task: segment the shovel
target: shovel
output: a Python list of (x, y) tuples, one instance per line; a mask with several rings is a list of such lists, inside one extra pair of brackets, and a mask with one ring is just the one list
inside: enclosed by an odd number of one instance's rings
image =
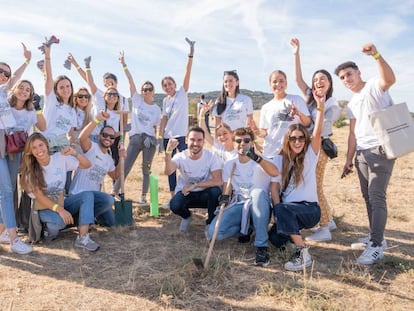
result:
[[(121, 226), (126, 225), (130, 225), (133, 223), (132, 210), (132, 200), (125, 200), (124, 186), (125, 182), (124, 165), (125, 160), (123, 156), (119, 158), (120, 180), (120, 191), (119, 196), (120, 200), (115, 202), (115, 212), (116, 224)], [(120, 145), (121, 149), (124, 148), (124, 137), (123, 120), (124, 112), (119, 110), (120, 116)]]
[[(217, 220), (214, 229), (213, 235), (209, 245), (209, 247), (204, 264), (202, 262), (201, 258), (193, 258), (193, 261), (197, 268), (202, 269), (202, 268), (206, 269), (209, 267), (209, 263), (212, 253), (214, 247), (215, 241), (217, 237), (220, 224), (224, 209), (226, 205), (227, 204), (223, 203), (220, 206), (219, 213), (217, 217)], [(225, 189), (223, 194), (226, 195), (230, 195), (231, 190), (232, 188), (231, 183), (234, 173), (236, 166), (236, 162), (234, 162), (227, 183), (226, 189)]]

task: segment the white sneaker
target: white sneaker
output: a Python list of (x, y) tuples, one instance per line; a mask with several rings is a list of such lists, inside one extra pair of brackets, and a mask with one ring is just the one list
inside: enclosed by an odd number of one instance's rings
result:
[(332, 236), (331, 234), (328, 226), (324, 227), (319, 227), (314, 233), (309, 236), (308, 235), (305, 239), (306, 241), (310, 241), (321, 242), (328, 241), (332, 240)]
[(297, 248), (295, 252), (287, 263), (285, 263), (284, 268), (289, 271), (300, 271), (312, 265), (312, 259), (307, 247), (300, 247), (302, 248)]
[(188, 232), (189, 226), (192, 220), (192, 217), (191, 216), (187, 218), (186, 219), (182, 218), (179, 229), (182, 232)]
[(6, 228), (1, 234), (0, 237), (0, 243), (3, 244), (10, 244), (11, 241), (7, 230)]
[(329, 230), (332, 231), (336, 230), (337, 228), (337, 226), (334, 220), (332, 219), (333, 220), (329, 221), (328, 226)]
[(163, 209), (170, 209), (170, 200), (172, 199), (169, 200), (165, 203), (162, 205), (161, 205)]
[(368, 265), (376, 263), (384, 257), (383, 248), (382, 246), (376, 246), (374, 247), (372, 242), (369, 242), (367, 246), (363, 252), (359, 257), (357, 261), (360, 264)]
[(31, 253), (33, 250), (33, 248), (29, 245), (21, 241), (22, 240), (18, 237), (16, 238), (15, 238), (11, 245), (11, 251), (15, 253), (21, 254), (23, 255)]
[[(368, 235), (368, 236), (360, 238), (359, 238), (357, 243), (352, 243), (351, 246), (352, 249), (365, 249), (368, 244), (370, 241), (370, 235)], [(385, 238), (384, 239), (381, 244), (383, 251), (387, 250), (388, 248), (387, 242)]]

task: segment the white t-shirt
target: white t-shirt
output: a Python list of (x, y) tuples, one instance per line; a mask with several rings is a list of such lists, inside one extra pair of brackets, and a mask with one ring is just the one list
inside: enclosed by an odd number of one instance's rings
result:
[[(293, 175), (291, 178), (287, 187), (282, 196), (282, 202), (288, 203), (305, 201), (310, 202), (318, 202), (316, 183), (316, 167), (318, 160), (319, 154), (315, 154), (310, 144), (308, 148), (305, 155), (304, 164), (303, 179), (301, 183), (297, 186), (294, 185), (294, 180)], [(280, 172), (282, 172), (282, 164), (283, 160), (282, 155), (276, 155), (275, 162)]]
[(91, 148), (84, 154), (87, 159), (89, 159), (92, 165), (89, 169), (84, 169), (78, 168), (75, 173), (72, 183), (71, 182), (70, 194), (75, 194), (79, 193), (83, 191), (100, 191), (102, 181), (106, 174), (115, 170), (114, 162), (110, 154), (102, 152), (97, 143), (92, 142)]
[(218, 140), (214, 138), (213, 143), (212, 150), (210, 150), (224, 162), (234, 158), (238, 157), (238, 154), (236, 149), (234, 149), (230, 151), (226, 151), (223, 145), (217, 141)]
[(151, 104), (148, 104), (143, 100), (141, 95), (136, 92), (133, 94), (132, 101), (131, 128), (129, 135), (139, 134), (144, 133), (150, 136), (155, 136), (154, 126), (160, 126), (161, 110), (155, 103)]
[(19, 130), (23, 130), (30, 133), (30, 129), (37, 123), (37, 116), (35, 111), (33, 110), (28, 110), (24, 109), (18, 110), (13, 107), (12, 110), (13, 115), (16, 121), (16, 125), (13, 129)]
[[(174, 155), (171, 161), (176, 164), (179, 171), (179, 175), (175, 192), (176, 193), (182, 190), (184, 186), (189, 184), (203, 182), (207, 180), (211, 179), (211, 171), (221, 170), (223, 166), (222, 161), (210, 151), (206, 149), (202, 149), (202, 155), (199, 159), (195, 160), (189, 159), (189, 153), (188, 149)], [(196, 188), (192, 191), (201, 191), (204, 189)]]
[(77, 117), (77, 123), (76, 130), (80, 131), (81, 130), (83, 129), (83, 126), (86, 115), (85, 111), (81, 109), (77, 108), (75, 108), (76, 113)]
[(52, 90), (49, 95), (45, 97), (44, 107), (43, 108), (43, 114), (46, 121), (47, 129), (42, 133), (48, 138), (60, 136), (69, 132), (73, 128), (77, 127), (77, 118), (75, 109), (70, 106), (71, 105), (59, 103), (55, 94)]
[(162, 115), (167, 116), (167, 122), (164, 133), (164, 138), (179, 137), (186, 136), (188, 128), (188, 96), (182, 85), (179, 90), (175, 92), (174, 96), (170, 98), (166, 97), (163, 100), (162, 111)]
[(228, 97), (226, 99), (226, 108), (222, 114), (218, 116), (217, 109), (217, 103), (213, 109), (213, 117), (221, 117), (221, 121), (229, 126), (231, 129), (233, 131), (239, 128), (246, 127), (247, 125), (247, 116), (253, 114), (253, 106), (251, 98), (249, 96), (241, 94), (237, 94), (236, 98), (232, 98)]
[(76, 157), (69, 155), (66, 156), (61, 154), (61, 152), (58, 152), (50, 156), (50, 161), (48, 165), (42, 167), (44, 171), (44, 176), (47, 187), (46, 194), (49, 195), (57, 194), (64, 191), (66, 180), (66, 173), (77, 169), (79, 165), (79, 161)]
[(7, 83), (0, 86), (0, 119), (1, 117), (0, 124), (0, 129), (6, 129), (15, 127), (16, 123), (16, 122), (7, 99)]
[(356, 119), (355, 129), (355, 133), (357, 145), (357, 150), (365, 150), (380, 145), (380, 144), (373, 130), (369, 120), (370, 113), (384, 109), (392, 105), (392, 100), (387, 90), (385, 93), (380, 87), (379, 80), (378, 78), (373, 78), (368, 80), (363, 88), (358, 92), (354, 94), (351, 100), (348, 104), (348, 111), (349, 119)]
[(259, 164), (251, 160), (245, 163), (241, 163), (238, 157), (225, 162), (223, 170), (223, 182), (227, 182), (231, 172), (234, 163), (236, 163), (236, 167), (233, 175), (231, 183), (234, 195), (240, 195), (247, 199), (250, 197), (251, 190), (256, 189), (261, 189), (269, 193), (269, 188), (270, 182), (279, 182), (281, 178), (277, 177), (272, 177), (267, 174), (262, 168)]
[(92, 132), (92, 135), (98, 135), (104, 126), (104, 124), (105, 124), (114, 128), (115, 132), (119, 132), (120, 130), (120, 114), (115, 110), (106, 109), (106, 104), (102, 93), (102, 96), (99, 96), (98, 92), (102, 92), (103, 91), (97, 91), (94, 96), (95, 100), (94, 100), (92, 108), (92, 112), (93, 118), (97, 118), (96, 117), (100, 112), (101, 111), (106, 111), (109, 115), (109, 119), (105, 121), (101, 121), (95, 128)]
[(264, 139), (263, 150), (263, 154), (268, 157), (274, 157), (280, 150), (282, 146), (284, 136), (288, 128), (292, 124), (296, 124), (301, 121), (297, 115), (292, 116), (290, 113), (292, 108), (292, 104), (294, 104), (298, 110), (306, 116), (310, 115), (305, 102), (300, 96), (287, 94), (286, 97), (280, 100), (272, 100), (262, 106), (260, 113), (260, 120), (259, 127), (262, 129), (267, 129), (267, 135)]

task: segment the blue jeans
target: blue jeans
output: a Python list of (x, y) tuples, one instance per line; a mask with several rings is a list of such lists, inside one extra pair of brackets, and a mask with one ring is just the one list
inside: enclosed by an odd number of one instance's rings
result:
[(277, 233), (285, 236), (296, 235), (300, 235), (300, 229), (308, 229), (313, 227), (319, 222), (320, 218), (320, 210), (319, 205), (315, 202), (310, 202), (302, 201), (304, 202), (279, 203), (274, 206), (274, 215), (276, 218), (277, 229)]
[[(151, 173), (151, 167), (153, 159), (155, 155), (156, 150), (156, 146), (151, 144), (149, 148), (145, 147), (144, 143), (145, 135), (135, 134), (130, 137), (129, 143), (127, 148), (127, 152), (125, 162), (124, 174), (126, 178), (130, 172), (138, 156), (141, 151), (143, 152), (142, 159), (142, 166), (141, 164), (143, 178), (142, 189), (142, 194), (148, 193), (149, 185), (149, 177)], [(115, 182), (114, 189), (114, 193), (119, 193), (120, 187), (120, 181), (119, 179)]]
[[(91, 191), (86, 191), (66, 197), (64, 201), (64, 207), (74, 218), (78, 218), (78, 222), (79, 226), (88, 225), (94, 223), (94, 193)], [(49, 209), (39, 210), (38, 214), (42, 223), (45, 223), (50, 236), (57, 236), (59, 230), (63, 229), (67, 226), (62, 219), (59, 214)]]
[(381, 245), (381, 243), (384, 238), (384, 234), (387, 218), (386, 192), (393, 169), (395, 161), (394, 159), (388, 160), (378, 147), (373, 148), (361, 151), (357, 151), (355, 161), (355, 166), (357, 170), (362, 194), (365, 202), (369, 221), (371, 240), (378, 245)]
[[(241, 227), (242, 212), (244, 203), (240, 203), (232, 205), (224, 210), (221, 218), (217, 235), (216, 240), (221, 240), (238, 235), (240, 231)], [(215, 217), (212, 221), (207, 228), (207, 239), (211, 241), (217, 221), (218, 217)]]
[[(268, 226), (270, 218), (270, 197), (268, 193), (260, 189), (253, 189), (250, 194), (252, 203), (250, 209), (251, 216), (255, 233), (255, 239), (254, 243), (255, 247), (266, 247), (268, 244)], [(216, 239), (220, 240), (238, 235), (240, 231), (241, 227), (242, 211), (244, 203), (239, 203), (225, 209), (223, 213)], [(207, 236), (208, 240), (211, 240), (217, 220), (216, 216), (207, 229)]]
[[(187, 149), (187, 145), (185, 141), (185, 136), (175, 138), (178, 140), (178, 145), (176, 149), (174, 149), (171, 155), (172, 157), (176, 154), (177, 150), (182, 151)], [(172, 174), (168, 176), (169, 186), (170, 192), (172, 192), (175, 190), (177, 181), (176, 172), (173, 172)], [(163, 141), (164, 149), (166, 149), (168, 142), (169, 139), (165, 139), (164, 137)]]
[(110, 195), (106, 193), (98, 191), (92, 191), (94, 198), (94, 212), (95, 218), (98, 224), (109, 227), (115, 225), (115, 213), (113, 209), (114, 202), (114, 198)]
[(16, 223), (14, 205), (14, 200), (13, 196), (16, 187), (18, 171), (21, 159), (21, 153), (15, 154), (12, 160), (7, 154), (4, 158), (0, 158), (0, 170), (1, 174), (0, 181), (0, 224), (5, 224), (7, 229), (16, 227)]
[(199, 207), (199, 206), (207, 208), (208, 212), (208, 219), (206, 220), (206, 224), (210, 224), (210, 223), (214, 217), (214, 213), (216, 208), (218, 204), (218, 198), (221, 193), (221, 189), (218, 187), (212, 187), (196, 192), (191, 192), (186, 196), (180, 191), (174, 195), (174, 196), (170, 201), (170, 208), (172, 212), (180, 216), (185, 219), (191, 216), (190, 207), (195, 205), (195, 206)]

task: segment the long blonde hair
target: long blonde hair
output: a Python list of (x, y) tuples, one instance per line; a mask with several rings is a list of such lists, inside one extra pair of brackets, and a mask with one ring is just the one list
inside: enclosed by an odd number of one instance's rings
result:
[[(288, 184), (290, 179), (289, 175), (293, 176), (295, 186), (299, 185), (303, 180), (304, 162), (306, 152), (310, 144), (311, 140), (310, 135), (306, 128), (301, 124), (294, 124), (289, 126), (283, 140), (282, 148), (280, 152), (283, 158), (282, 165), (282, 189), (285, 189)], [(289, 138), (294, 131), (300, 131), (305, 137), (305, 144), (303, 150), (298, 154), (292, 151), (290, 147)], [(292, 171), (291, 175), (289, 172), (292, 167)]]
[(49, 145), (47, 139), (40, 133), (36, 132), (29, 136), (26, 143), (22, 157), (22, 160), (20, 168), (20, 175), (21, 173), (20, 183), (21, 187), (28, 193), (30, 193), (35, 189), (40, 189), (44, 192), (47, 186), (44, 176), (44, 172), (42, 167), (32, 153), (32, 143), (36, 140), (40, 140), (46, 144), (49, 153)]
[[(85, 111), (85, 116), (82, 126), (83, 129), (92, 119), (92, 115), (91, 111), (92, 105), (92, 95), (91, 95), (86, 87), (81, 87), (75, 91), (74, 96), (73, 103), (74, 101), (74, 108), (77, 109), (81, 109)], [(80, 91), (85, 91), (89, 96), (88, 103), (85, 109), (79, 108), (78, 107), (78, 99), (77, 97)]]

